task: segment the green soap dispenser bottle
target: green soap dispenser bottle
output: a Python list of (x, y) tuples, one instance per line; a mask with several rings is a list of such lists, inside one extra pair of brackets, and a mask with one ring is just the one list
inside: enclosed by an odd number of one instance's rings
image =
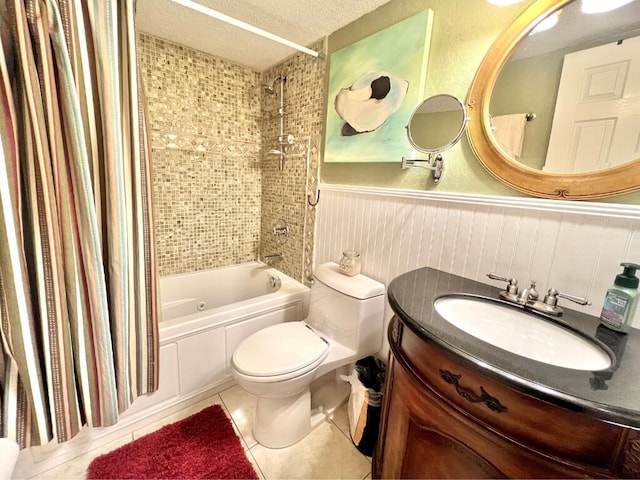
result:
[(606, 294), (600, 318), (602, 324), (607, 327), (618, 332), (627, 333), (631, 325), (640, 296), (638, 291), (639, 279), (635, 276), (636, 270), (640, 270), (640, 265), (629, 263), (620, 263), (624, 269), (622, 273), (617, 275), (613, 285), (609, 288)]

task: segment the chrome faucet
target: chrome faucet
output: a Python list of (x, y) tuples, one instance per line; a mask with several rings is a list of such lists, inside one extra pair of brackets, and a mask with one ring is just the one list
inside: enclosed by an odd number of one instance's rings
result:
[(558, 298), (563, 298), (582, 305), (591, 305), (588, 299), (563, 293), (554, 288), (549, 289), (543, 300), (539, 301), (539, 295), (535, 287), (537, 282), (531, 281), (530, 287), (520, 290), (518, 287), (518, 281), (514, 278), (510, 279), (490, 272), (487, 276), (492, 279), (509, 282), (505, 290), (500, 291), (500, 297), (508, 301), (539, 312), (551, 315), (558, 316), (562, 315), (563, 311), (557, 304)]
[(517, 295), (517, 303), (524, 305), (528, 304), (530, 302), (534, 302), (538, 300), (539, 296), (538, 292), (535, 288), (536, 282), (532, 280), (529, 288), (525, 288), (520, 291)]

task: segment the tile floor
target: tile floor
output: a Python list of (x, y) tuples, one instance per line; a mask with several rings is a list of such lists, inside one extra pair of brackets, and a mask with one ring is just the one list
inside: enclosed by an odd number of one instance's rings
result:
[[(198, 403), (132, 433), (135, 439), (199, 411), (209, 405), (221, 404), (230, 418), (257, 473), (263, 479), (371, 479), (371, 459), (361, 454), (353, 445), (350, 438), (346, 404), (337, 410), (332, 419), (325, 422), (299, 443), (283, 449), (268, 449), (257, 443), (252, 434), (252, 420), (255, 407), (255, 399), (243, 391), (236, 385)], [(130, 434), (35, 477), (40, 480), (49, 479), (85, 479), (87, 467), (94, 458), (131, 441), (132, 437)]]

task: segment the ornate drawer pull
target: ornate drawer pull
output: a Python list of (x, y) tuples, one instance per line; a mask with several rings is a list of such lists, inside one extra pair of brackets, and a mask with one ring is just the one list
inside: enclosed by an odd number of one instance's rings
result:
[(481, 394), (479, 395), (474, 392), (459, 385), (459, 379), (463, 376), (460, 374), (453, 374), (452, 372), (440, 369), (441, 378), (446, 382), (455, 386), (457, 393), (463, 398), (472, 403), (476, 403), (483, 402), (491, 410), (500, 413), (507, 411), (507, 407), (503, 406), (498, 400), (487, 393), (483, 387), (480, 387)]
[(402, 337), (402, 328), (403, 328), (402, 324), (398, 318), (394, 317), (392, 320), (391, 329), (391, 336), (392, 340), (394, 343), (399, 345)]

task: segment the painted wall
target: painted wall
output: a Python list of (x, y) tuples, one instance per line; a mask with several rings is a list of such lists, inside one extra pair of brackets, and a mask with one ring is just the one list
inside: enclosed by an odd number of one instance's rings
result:
[[(523, 11), (527, 3), (506, 7), (491, 6), (483, 0), (392, 0), (392, 1), (331, 35), (328, 44), (329, 54), (426, 8), (434, 10), (434, 20), (425, 97), (439, 93), (451, 93), (464, 101), (470, 84), (478, 67), (487, 51), (499, 34)], [(462, 193), (470, 193), (519, 196), (524, 195), (505, 186), (489, 175), (476, 159), (465, 136), (460, 143), (445, 153), (446, 174), (438, 187), (431, 183), (427, 171), (419, 169), (402, 170), (399, 165), (400, 159), (389, 159), (396, 163), (370, 164), (362, 165), (326, 163), (321, 163), (321, 177), (323, 182), (337, 184), (362, 185)], [(609, 202), (640, 204), (640, 192), (611, 198)]]

